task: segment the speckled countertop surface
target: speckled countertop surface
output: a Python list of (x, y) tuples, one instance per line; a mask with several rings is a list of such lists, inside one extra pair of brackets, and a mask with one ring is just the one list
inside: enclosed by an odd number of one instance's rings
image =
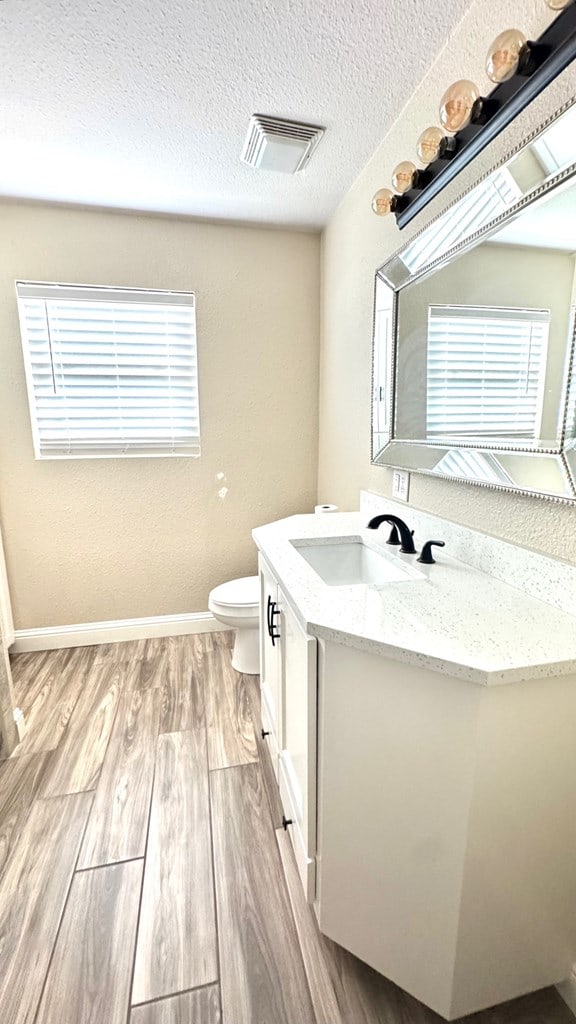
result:
[[(253, 539), (274, 572), (305, 631), (312, 635), (486, 685), (576, 673), (576, 618), (449, 556), (446, 550), (434, 549), (435, 564), (426, 566), (385, 543), (389, 531), (385, 523), (378, 531), (366, 531), (366, 516), (356, 512), (324, 515), (297, 515), (253, 530)], [(422, 573), (417, 579), (373, 585), (327, 586), (290, 542), (299, 540), (364, 537), (372, 546), (376, 543), (390, 562), (408, 564)]]

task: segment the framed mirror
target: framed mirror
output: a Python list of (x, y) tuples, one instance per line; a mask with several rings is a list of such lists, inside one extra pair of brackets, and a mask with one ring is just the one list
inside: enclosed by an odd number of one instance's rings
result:
[(575, 356), (576, 249), (576, 105), (563, 112), (395, 254), (375, 275), (372, 414), (372, 463), (565, 501), (576, 501), (576, 385), (572, 372)]

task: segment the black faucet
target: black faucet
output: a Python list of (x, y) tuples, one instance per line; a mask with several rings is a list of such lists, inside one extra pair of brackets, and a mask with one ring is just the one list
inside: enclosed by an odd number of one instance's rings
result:
[(445, 542), (441, 541), (429, 540), (424, 545), (420, 556), (417, 561), (424, 564), (434, 564), (435, 560), (432, 554), (432, 547), (434, 546), (445, 547)]
[(370, 520), (366, 527), (369, 529), (378, 529), (381, 524), (385, 522), (390, 524), (396, 527), (400, 533), (401, 541), (400, 551), (404, 553), (415, 554), (416, 550), (411, 532), (403, 520), (396, 516), (392, 515), (378, 515)]

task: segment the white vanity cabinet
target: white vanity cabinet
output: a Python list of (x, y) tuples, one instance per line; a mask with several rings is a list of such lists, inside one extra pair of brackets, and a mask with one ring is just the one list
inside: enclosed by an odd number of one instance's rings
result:
[(576, 950), (576, 680), (573, 675), (494, 686), (483, 686), (326, 641), (323, 645), (319, 708), (318, 825), (318, 917), (320, 930), (449, 1020), (558, 982), (569, 975)]
[(285, 816), (291, 823), (288, 829), (293, 845), (299, 872), (307, 900), (312, 903), (315, 895), (316, 809), (317, 683), (317, 640), (305, 634), (280, 589), (281, 621), (281, 650), (283, 706), (283, 733), (279, 761), (279, 786)]
[[(296, 516), (256, 530), (262, 589), (262, 707), (286, 819), (306, 897), (312, 904), (322, 932), (445, 1018), (451, 1020), (567, 979), (576, 960), (576, 617), (521, 590), (525, 564), (519, 560), (515, 587), (447, 556), (416, 579), (377, 586), (327, 584), (299, 551), (306, 543), (357, 543), (367, 519), (344, 513), (337, 517)], [(544, 563), (542, 580), (563, 579), (576, 601), (576, 584), (563, 567)], [(395, 567), (399, 557), (382, 542), (382, 557)], [(499, 554), (511, 573), (516, 555), (506, 549)]]
[(286, 826), (292, 841), (299, 873), (307, 900), (312, 903), (315, 895), (316, 811), (317, 677), (317, 640), (304, 632), (265, 560), (260, 556), (259, 567), (261, 586), (261, 678), (262, 720), (280, 790)]
[(263, 558), (259, 557), (260, 598), (260, 667), (261, 711), (263, 735), (269, 744), (274, 771), (278, 779), (278, 756), (282, 733), (282, 706), (280, 644), (278, 595), (278, 584), (276, 578)]

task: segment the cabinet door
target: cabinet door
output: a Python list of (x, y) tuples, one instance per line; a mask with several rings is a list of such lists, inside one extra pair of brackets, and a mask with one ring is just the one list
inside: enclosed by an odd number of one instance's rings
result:
[(283, 712), (283, 730), (279, 778), (280, 790), (286, 817), (293, 822), (289, 829), (303, 886), (308, 900), (313, 901), (315, 893), (316, 812), (316, 767), (317, 641), (304, 632), (280, 591), (282, 646)]
[(278, 609), (278, 585), (276, 579), (264, 560), (260, 556), (259, 561), (260, 591), (260, 651), (262, 722), (264, 730), (269, 733), (268, 739), (270, 746), (274, 772), (278, 775), (278, 752), (281, 741), (282, 711), (280, 643), (280, 617)]

